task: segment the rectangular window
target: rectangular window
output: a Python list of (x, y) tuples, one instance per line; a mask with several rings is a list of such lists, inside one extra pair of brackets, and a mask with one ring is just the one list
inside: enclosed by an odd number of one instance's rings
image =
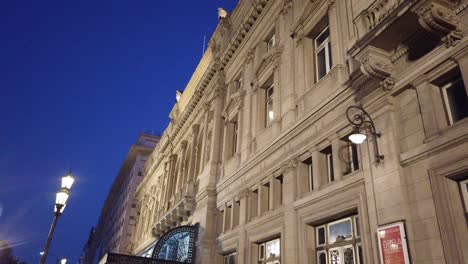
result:
[(261, 199), (260, 203), (261, 209), (260, 207), (261, 213), (263, 213), (269, 210), (270, 196), (270, 183), (268, 182), (261, 187)]
[(223, 256), (224, 262), (223, 260), (223, 264), (236, 264), (237, 253), (236, 252), (232, 252), (234, 253), (227, 254)]
[(273, 190), (272, 194), (273, 202), (272, 200), (273, 208), (271, 209), (275, 209), (282, 205), (283, 193), (283, 177), (282, 175), (278, 177), (277, 177), (272, 181), (273, 185)]
[(280, 246), (280, 238), (279, 238), (261, 243), (258, 246), (259, 251), (258, 254), (258, 263), (265, 264), (280, 264), (281, 259)]
[(233, 210), (232, 215), (233, 213), (233, 221), (232, 226), (233, 228), (238, 226), (239, 225), (240, 217), (240, 201), (235, 201), (237, 202), (234, 202)]
[(232, 137), (232, 154), (233, 156), (236, 152), (237, 153), (238, 135), (238, 124), (237, 119), (236, 121), (232, 123), (233, 134)]
[(316, 73), (316, 77), (317, 81), (324, 77), (330, 70), (332, 63), (331, 44), (330, 39), (329, 28), (327, 25), (314, 39), (315, 63)]
[(324, 155), (325, 155), (326, 168), (327, 178), (328, 178), (328, 182), (333, 182), (334, 180), (334, 176), (333, 157), (332, 148), (333, 147), (329, 146), (327, 147), (320, 152)]
[(307, 165), (306, 166), (306, 172), (308, 183), (308, 187), (309, 191), (312, 191), (314, 188), (313, 173), (312, 158), (310, 157), (303, 161), (303, 164)]
[(450, 125), (451, 125), (462, 119), (468, 117), (468, 100), (467, 95), (462, 78), (459, 75), (441, 87), (444, 102), (448, 120)]
[(274, 84), (271, 84), (266, 90), (266, 112), (265, 110), (266, 115), (265, 118), (266, 122), (266, 126), (270, 125), (273, 120), (274, 116), (273, 102), (274, 90)]
[(275, 35), (274, 33), (268, 38), (267, 43), (267, 52), (271, 51), (275, 45), (276, 44)]
[(250, 215), (249, 219), (252, 219), (258, 215), (258, 189), (256, 189), (249, 193), (249, 215)]
[(362, 243), (359, 235), (356, 233), (358, 229), (354, 227), (359, 225), (357, 221), (358, 217), (359, 216), (355, 215), (334, 221), (315, 227), (316, 255), (318, 264), (363, 264), (363, 260)]
[(344, 144), (346, 144), (340, 152), (342, 154), (344, 162), (344, 169), (343, 174), (345, 175), (353, 172), (359, 170), (359, 161), (358, 150), (358, 146), (350, 141), (347, 136), (341, 139), (342, 141), (347, 142)]

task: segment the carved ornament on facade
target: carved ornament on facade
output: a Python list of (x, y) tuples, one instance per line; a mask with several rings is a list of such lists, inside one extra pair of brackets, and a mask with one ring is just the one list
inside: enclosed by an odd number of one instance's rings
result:
[(391, 57), (389, 53), (381, 49), (372, 46), (368, 46), (357, 55), (357, 59), (361, 64), (360, 68), (364, 75), (368, 76), (375, 79), (379, 80), (384, 90), (389, 90), (393, 88), (395, 82), (392, 76), (394, 73), (395, 68), (391, 60)]
[(280, 12), (280, 14), (285, 15), (287, 15), (292, 8), (293, 6), (293, 1), (291, 0), (283, 0), (283, 4), (282, 8)]
[(461, 26), (461, 20), (454, 11), (440, 4), (433, 1), (431, 1), (416, 11), (419, 16), (419, 22), (423, 28), (437, 35), (442, 36), (442, 41), (445, 42), (447, 47), (449, 47), (457, 45), (463, 37)]

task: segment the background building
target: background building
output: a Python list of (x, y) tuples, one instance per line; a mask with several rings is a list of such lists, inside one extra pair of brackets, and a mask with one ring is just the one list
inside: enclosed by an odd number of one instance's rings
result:
[[(219, 9), (219, 23), (209, 43), (209, 47), (171, 113), (171, 121), (145, 166), (145, 178), (136, 191), (138, 222), (133, 234), (131, 250), (139, 256), (151, 255), (156, 241), (177, 226), (199, 224), (196, 244), (196, 263), (320, 263), (381, 263), (381, 258), (406, 258), (413, 263), (468, 263), (467, 202), (468, 150), (468, 41), (466, 28), (468, 5), (466, 1), (446, 0), (389, 1), (352, 0), (243, 0), (231, 14)], [(352, 144), (347, 137), (354, 131), (347, 117), (348, 107), (361, 104), (372, 118), (379, 136), (374, 138), (368, 132), (368, 140), (360, 145)], [(180, 261), (187, 257), (187, 251), (177, 249), (177, 242), (174, 249), (167, 245), (167, 252), (179, 253), (156, 256)], [(392, 240), (384, 241), (395, 229), (398, 235)]]
[(142, 133), (138, 138), (135, 144), (131, 146), (107, 197), (102, 209), (100, 217), (96, 228), (91, 231), (90, 237), (84, 248), (82, 258), (85, 263), (97, 263), (105, 253), (111, 252), (116, 253), (129, 254), (131, 246), (131, 235), (135, 226), (136, 218), (136, 208), (137, 202), (134, 198), (134, 193), (138, 185), (144, 177), (143, 167), (149, 155), (158, 143), (161, 137), (150, 134)]

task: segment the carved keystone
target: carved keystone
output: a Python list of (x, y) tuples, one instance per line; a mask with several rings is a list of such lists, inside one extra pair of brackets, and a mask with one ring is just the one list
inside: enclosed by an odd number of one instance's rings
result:
[(358, 54), (356, 58), (361, 64), (360, 70), (367, 76), (379, 80), (384, 90), (389, 90), (393, 88), (395, 82), (392, 76), (394, 72), (395, 67), (391, 61), (390, 53), (384, 50), (377, 48), (373, 46), (368, 46)]

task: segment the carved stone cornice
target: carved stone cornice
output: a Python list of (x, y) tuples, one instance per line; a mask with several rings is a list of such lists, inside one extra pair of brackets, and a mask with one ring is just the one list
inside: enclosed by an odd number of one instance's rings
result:
[(438, 35), (442, 37), (442, 41), (445, 42), (447, 47), (449, 47), (457, 45), (463, 37), (461, 26), (461, 21), (455, 12), (442, 4), (434, 1), (429, 1), (428, 3), (416, 10), (416, 12), (419, 16), (419, 22), (424, 29), (434, 34)]
[(394, 73), (395, 68), (391, 60), (391, 56), (388, 52), (378, 48), (369, 45), (356, 56), (356, 58), (361, 64), (360, 68), (364, 75), (368, 76), (375, 79), (379, 80), (384, 90), (389, 90), (393, 88), (395, 82), (392, 76)]

